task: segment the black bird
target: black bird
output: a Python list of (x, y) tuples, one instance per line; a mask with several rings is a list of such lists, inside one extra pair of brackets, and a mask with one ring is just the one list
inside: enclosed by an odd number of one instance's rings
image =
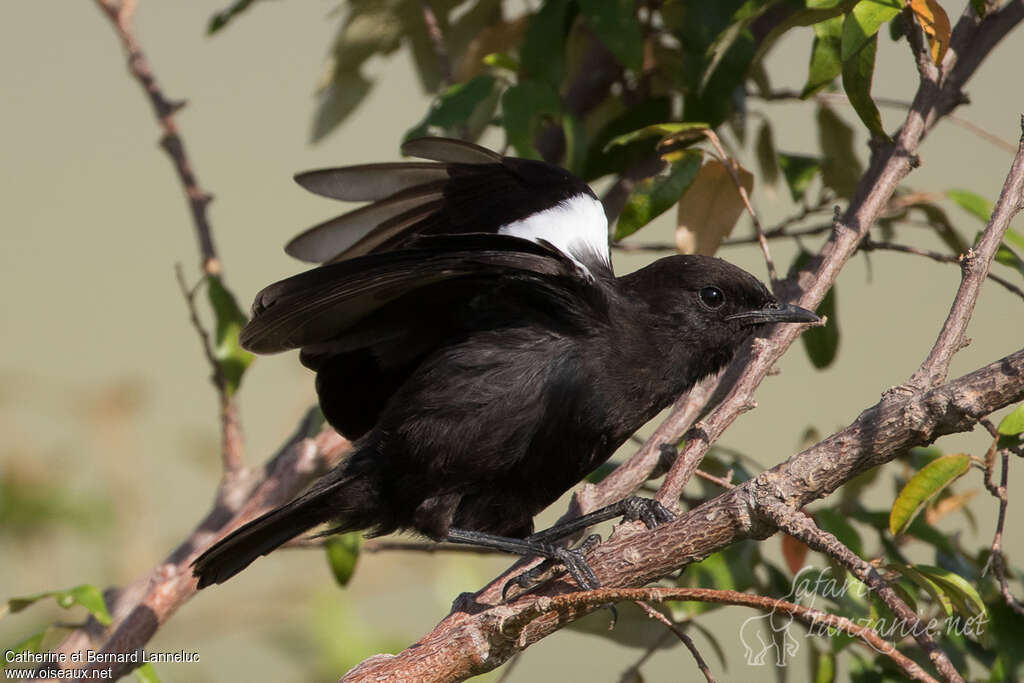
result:
[(372, 536), (409, 529), (434, 540), (476, 544), (563, 563), (583, 589), (598, 585), (581, 554), (552, 543), (589, 524), (623, 514), (652, 526), (671, 517), (659, 506), (631, 499), (571, 524), (534, 534), (533, 517), (602, 463), (639, 427), (700, 379), (722, 368), (755, 327), (776, 322), (811, 323), (819, 317), (803, 308), (779, 304), (754, 276), (718, 258), (673, 255), (620, 278), (611, 271), (605, 213), (590, 187), (568, 172), (544, 162), (506, 157), (465, 142), (430, 137), (406, 143), (403, 153), (434, 162), (383, 163), (315, 171), (297, 175), (298, 184), (322, 196), (373, 203), (307, 230), (285, 247), (296, 258), (327, 264), (271, 285), (258, 294), (240, 343), (258, 354), (300, 348), (300, 361), (315, 372), (320, 405), (329, 423), (354, 443), (353, 454), (295, 500), (252, 521), (212, 546), (193, 564), (200, 588), (227, 580), (256, 559), (315, 526), (331, 521), (334, 531), (367, 530)]

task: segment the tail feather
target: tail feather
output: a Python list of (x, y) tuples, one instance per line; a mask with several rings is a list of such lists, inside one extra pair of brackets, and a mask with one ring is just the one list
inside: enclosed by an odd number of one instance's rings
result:
[[(316, 526), (338, 516), (339, 512), (338, 497), (347, 495), (343, 489), (352, 481), (349, 477), (337, 478), (329, 474), (309, 491), (288, 504), (275, 509), (244, 525), (216, 543), (197, 558), (193, 563), (193, 575), (199, 578), (197, 588), (201, 589), (209, 585), (222, 583), (241, 571), (258, 558), (269, 553), (290, 540)], [(348, 530), (359, 528), (358, 521), (341, 519), (339, 528)]]

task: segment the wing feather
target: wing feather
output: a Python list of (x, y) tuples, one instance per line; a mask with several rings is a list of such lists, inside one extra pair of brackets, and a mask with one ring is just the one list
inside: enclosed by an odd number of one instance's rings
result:
[(352, 246), (384, 222), (442, 198), (444, 181), (435, 181), (407, 189), (382, 200), (338, 216), (308, 229), (291, 240), (285, 247), (286, 253), (303, 261), (321, 263), (332, 260)]
[(347, 201), (379, 201), (404, 190), (427, 183), (446, 180), (448, 176), (447, 167), (441, 164), (428, 162), (397, 162), (368, 164), (306, 171), (295, 175), (295, 182), (309, 191), (322, 196)]
[(502, 277), (531, 277), (569, 283), (585, 283), (585, 279), (574, 263), (555, 250), (519, 238), (493, 235), (467, 235), (454, 238), (442, 237), (421, 240), (422, 247), (378, 254), (321, 266), (270, 285), (258, 294), (253, 305), (253, 317), (239, 335), (242, 346), (257, 353), (271, 353), (328, 342), (336, 339), (369, 314), (405, 294), (443, 281), (464, 278), (495, 280)]
[(405, 153), (435, 160), (440, 163), (410, 162), (365, 165), (313, 171), (295, 176), (299, 183), (315, 193), (346, 200), (367, 200), (373, 203), (324, 222), (300, 234), (285, 247), (288, 253), (302, 260), (319, 263), (343, 260), (372, 253), (407, 248), (415, 239), (430, 235), (482, 233), (510, 235), (553, 245), (593, 275), (611, 275), (607, 225), (603, 207), (589, 187), (566, 170), (540, 161), (505, 157), (472, 143), (447, 138), (423, 138), (407, 142), (402, 148)]
[(481, 146), (466, 141), (450, 138), (426, 137), (407, 141), (402, 146), (403, 155), (447, 163), (473, 164), (500, 163), (503, 157), (499, 154)]

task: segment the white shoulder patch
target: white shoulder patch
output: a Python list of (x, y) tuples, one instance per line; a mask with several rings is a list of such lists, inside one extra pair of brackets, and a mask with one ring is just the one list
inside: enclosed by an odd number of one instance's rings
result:
[(499, 234), (515, 236), (537, 242), (544, 240), (568, 256), (592, 276), (586, 263), (597, 257), (610, 267), (610, 257), (608, 243), (608, 223), (602, 204), (590, 195), (580, 194), (565, 200), (550, 208), (505, 225), (498, 230)]

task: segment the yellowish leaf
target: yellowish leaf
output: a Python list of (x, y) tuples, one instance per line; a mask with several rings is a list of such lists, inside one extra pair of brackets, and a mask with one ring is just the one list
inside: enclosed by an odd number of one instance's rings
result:
[(910, 5), (912, 10), (917, 17), (926, 34), (931, 50), (933, 60), (936, 65), (941, 63), (948, 48), (951, 34), (951, 25), (948, 16), (937, 0), (911, 0)]
[[(677, 225), (675, 240), (678, 250), (682, 253), (713, 255), (725, 237), (729, 235), (745, 208), (743, 201), (728, 169), (723, 162), (713, 159), (702, 166), (695, 179), (678, 204)], [(735, 169), (742, 185), (749, 195), (753, 187), (753, 174), (737, 164)]]

